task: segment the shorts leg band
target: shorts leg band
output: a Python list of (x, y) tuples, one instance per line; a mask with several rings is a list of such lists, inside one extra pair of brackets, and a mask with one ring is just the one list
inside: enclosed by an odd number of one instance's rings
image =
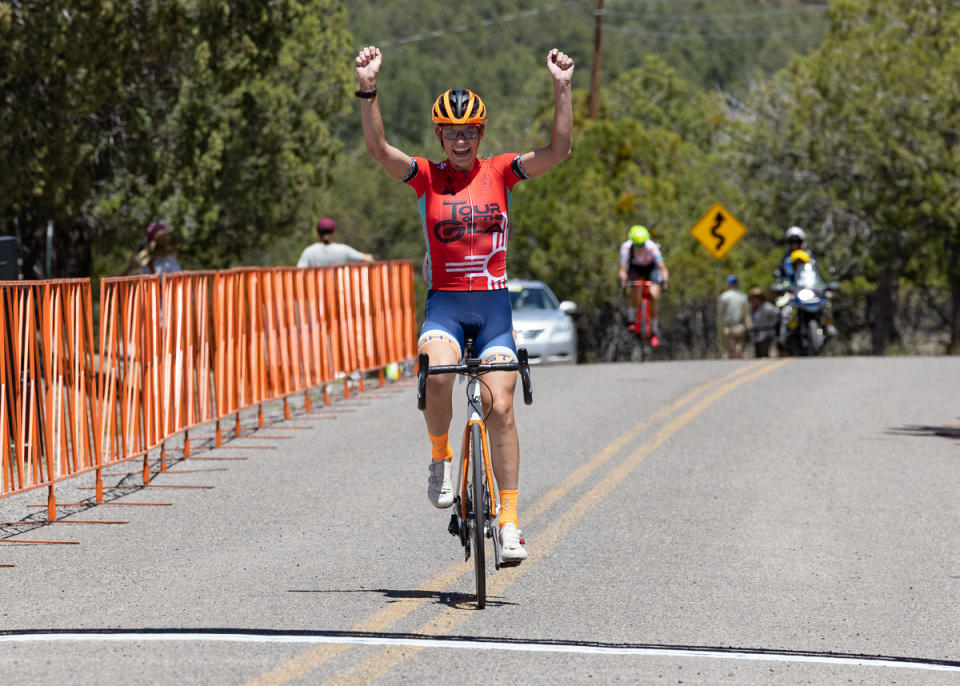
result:
[(417, 345), (418, 351), (421, 351), (424, 345), (431, 342), (441, 341), (451, 346), (456, 353), (458, 360), (462, 353), (459, 343), (453, 335), (448, 332), (438, 329), (432, 329), (421, 332)]

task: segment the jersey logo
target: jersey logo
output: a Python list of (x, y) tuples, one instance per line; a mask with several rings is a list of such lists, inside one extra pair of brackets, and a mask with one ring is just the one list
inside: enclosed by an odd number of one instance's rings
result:
[(453, 243), (468, 234), (502, 234), (506, 218), (498, 202), (486, 202), (483, 206), (475, 205), (462, 201), (443, 202), (443, 205), (450, 210), (450, 218), (436, 222), (433, 228), (433, 233), (437, 240), (443, 243)]
[(453, 242), (463, 237), (466, 232), (466, 225), (458, 220), (444, 220), (435, 224), (434, 229), (434, 235), (440, 242), (447, 243)]
[(464, 261), (456, 262), (447, 262), (444, 269), (447, 273), (464, 275), (467, 279), (486, 278), (488, 288), (494, 288), (498, 287), (506, 282), (506, 272), (505, 247), (499, 246), (487, 255), (468, 255)]
[(503, 233), (503, 229), (500, 222), (496, 222), (489, 225), (482, 229), (478, 228), (476, 224), (467, 224), (458, 220), (444, 220), (434, 225), (434, 234), (437, 240), (443, 243), (452, 243), (462, 238), (467, 234), (480, 234)]

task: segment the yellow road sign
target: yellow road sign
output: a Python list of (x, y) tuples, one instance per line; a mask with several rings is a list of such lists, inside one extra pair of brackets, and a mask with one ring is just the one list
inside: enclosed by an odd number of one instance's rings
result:
[(717, 203), (692, 227), (691, 234), (717, 259), (721, 259), (746, 233), (745, 227), (732, 216), (721, 204)]

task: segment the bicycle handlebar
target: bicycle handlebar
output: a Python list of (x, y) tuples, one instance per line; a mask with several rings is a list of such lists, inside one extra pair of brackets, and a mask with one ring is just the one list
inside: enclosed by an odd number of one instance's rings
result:
[[(655, 285), (659, 285), (655, 282), (650, 280), (625, 280), (621, 283), (623, 287), (647, 287)], [(663, 291), (667, 290), (668, 281), (661, 281), (659, 284)]]
[(426, 406), (426, 384), (428, 375), (457, 373), (475, 377), (487, 372), (499, 372), (516, 371), (520, 372), (524, 401), (527, 406), (533, 403), (533, 390), (529, 367), (528, 354), (526, 348), (520, 348), (517, 352), (518, 362), (499, 364), (485, 364), (476, 358), (467, 358), (463, 363), (455, 365), (443, 365), (429, 366), (429, 356), (425, 353), (419, 353), (418, 358), (418, 409), (424, 410)]

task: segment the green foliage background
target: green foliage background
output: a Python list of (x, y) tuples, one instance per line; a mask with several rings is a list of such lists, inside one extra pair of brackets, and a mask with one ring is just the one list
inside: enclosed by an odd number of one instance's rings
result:
[[(491, 114), (482, 153), (522, 152), (547, 142), (552, 114), (552, 90), (544, 59), (555, 46), (576, 58), (574, 156), (548, 174), (515, 187), (509, 273), (546, 280), (561, 297), (579, 302), (583, 358), (598, 359), (619, 323), (616, 252), (629, 224), (644, 222), (663, 245), (672, 279), (664, 304), (665, 356), (713, 355), (715, 300), (723, 273), (736, 270), (745, 286), (770, 284), (785, 227), (798, 223), (810, 232), (815, 255), (845, 283), (837, 312), (850, 350), (882, 351), (902, 343), (901, 328), (921, 325), (904, 302), (919, 304), (928, 326), (956, 351), (960, 342), (960, 200), (958, 134), (959, 4), (946, 0), (834, 0), (764, 0), (605, 0), (599, 119), (588, 118), (596, 0), (502, 0), (480, 3), (350, 0), (149, 0), (139, 3), (53, 0), (42, 3), (0, 1), (0, 233), (19, 235), (26, 278), (44, 277), (46, 222), (56, 226), (51, 276), (121, 274), (150, 220), (159, 216), (186, 239), (180, 258), (187, 269), (295, 263), (319, 215), (335, 216), (343, 240), (380, 258), (422, 259), (424, 246), (412, 192), (385, 174), (365, 153), (353, 91), (352, 59), (360, 45), (377, 44), (385, 55), (378, 87), (389, 140), (407, 153), (439, 158), (427, 112), (437, 92), (462, 85), (481, 92)], [(714, 202), (722, 202), (748, 229), (748, 235), (718, 263), (688, 233)], [(870, 331), (866, 349), (849, 334)]]
[(271, 260), (278, 235), (315, 215), (314, 191), (330, 180), (330, 164), (343, 144), (333, 131), (345, 111), (350, 69), (344, 58), (350, 49), (342, 4), (333, 0), (270, 3), (193, 0), (76, 3), (54, 0), (42, 3), (0, 2), (0, 134), (0, 226), (19, 228), (27, 277), (43, 276), (38, 256), (45, 251), (40, 228), (53, 219), (56, 229), (54, 275), (114, 274), (122, 270), (150, 220), (160, 217), (187, 240), (181, 259), (185, 267), (210, 268)]

